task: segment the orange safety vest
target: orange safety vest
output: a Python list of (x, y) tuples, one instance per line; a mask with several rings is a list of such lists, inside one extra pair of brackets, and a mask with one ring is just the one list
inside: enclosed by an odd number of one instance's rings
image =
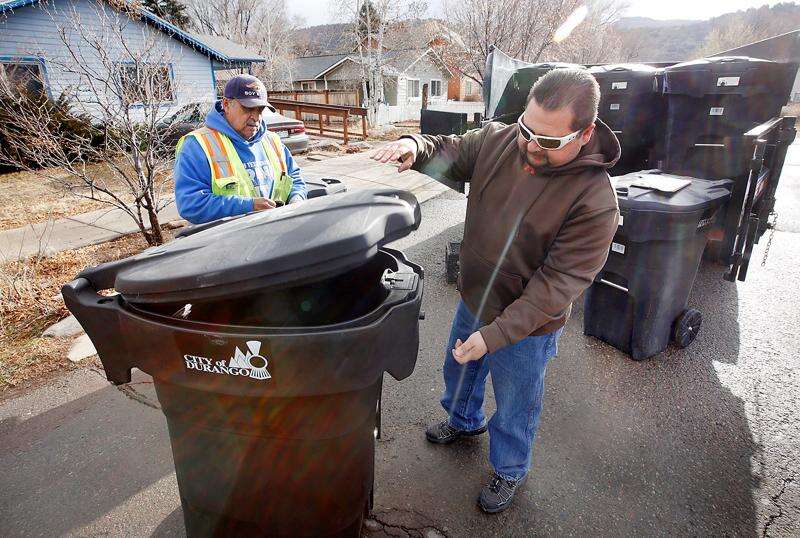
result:
[[(176, 147), (177, 155), (186, 139), (191, 136), (197, 140), (207, 158), (211, 171), (211, 180), (212, 194), (226, 196), (234, 195), (254, 198), (259, 196), (248, 173), (231, 140), (227, 135), (209, 127), (202, 127), (191, 132), (180, 139)], [(269, 198), (286, 204), (293, 185), (292, 179), (287, 173), (287, 167), (278, 135), (268, 131), (261, 141), (266, 154), (273, 169), (274, 180)]]

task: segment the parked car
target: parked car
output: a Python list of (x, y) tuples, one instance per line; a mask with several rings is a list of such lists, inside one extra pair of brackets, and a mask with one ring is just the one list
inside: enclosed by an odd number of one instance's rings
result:
[[(174, 147), (182, 136), (202, 126), (209, 109), (213, 106), (213, 102), (196, 102), (186, 105), (163, 121), (158, 127), (166, 132), (166, 143)], [(277, 133), (288, 149), (294, 154), (306, 151), (308, 147), (309, 139), (302, 121), (286, 117), (280, 114), (265, 110), (264, 115), (269, 130)]]

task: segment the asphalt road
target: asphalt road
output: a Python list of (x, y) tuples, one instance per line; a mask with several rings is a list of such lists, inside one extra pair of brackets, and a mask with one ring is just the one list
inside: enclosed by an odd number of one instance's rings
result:
[[(399, 382), (387, 377), (384, 388), (383, 435), (376, 452), (376, 515), (365, 530), (365, 535), (490, 536), (719, 536), (800, 536), (800, 374), (797, 367), (800, 278), (800, 147), (794, 145), (779, 193), (779, 225), (766, 267), (754, 262), (746, 283), (723, 282), (720, 266), (702, 265), (689, 304), (703, 312), (703, 327), (696, 341), (686, 350), (671, 349), (656, 358), (637, 363), (597, 339), (583, 336), (581, 300), (559, 343), (559, 354), (548, 366), (544, 412), (535, 446), (532, 471), (509, 512), (486, 517), (475, 507), (475, 497), (490, 473), (486, 435), (449, 447), (429, 445), (423, 438), (424, 426), (444, 416), (439, 404), (443, 349), (459, 294), (445, 282), (443, 255), (445, 243), (461, 238), (465, 198), (450, 193), (425, 203), (421, 230), (396, 244), (414, 261), (426, 267), (424, 312), (419, 356), (414, 374)], [(140, 376), (124, 390), (109, 386), (100, 372), (85, 368), (23, 397), (0, 404), (0, 533), (4, 536), (106, 536), (183, 535), (182, 518), (165, 423), (148, 378)], [(754, 257), (760, 262), (763, 240)], [(494, 407), (490, 390), (486, 405)]]

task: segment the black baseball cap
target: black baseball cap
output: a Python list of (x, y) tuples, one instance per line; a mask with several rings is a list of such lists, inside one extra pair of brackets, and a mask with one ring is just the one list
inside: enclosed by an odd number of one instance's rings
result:
[(242, 106), (249, 108), (264, 106), (274, 112), (277, 110), (267, 101), (267, 91), (264, 85), (257, 77), (246, 74), (241, 74), (235, 76), (227, 82), (223, 94), (225, 98), (238, 100)]

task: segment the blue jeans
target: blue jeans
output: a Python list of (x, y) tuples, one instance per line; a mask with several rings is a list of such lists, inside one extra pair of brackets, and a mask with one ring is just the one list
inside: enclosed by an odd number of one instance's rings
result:
[(539, 423), (544, 389), (544, 380), (547, 361), (557, 353), (557, 341), (563, 329), (545, 335), (530, 336), (515, 344), (503, 348), (464, 365), (457, 363), (451, 353), (457, 339), (464, 341), (481, 326), (468, 308), (460, 301), (455, 315), (447, 348), (443, 371), (446, 388), (440, 402), (448, 414), (451, 426), (460, 430), (475, 430), (486, 425), (486, 419), (482, 408), (487, 374), (491, 372), (497, 410), (489, 421), (490, 462), (496, 473), (507, 480), (519, 481), (529, 472), (533, 441)]

